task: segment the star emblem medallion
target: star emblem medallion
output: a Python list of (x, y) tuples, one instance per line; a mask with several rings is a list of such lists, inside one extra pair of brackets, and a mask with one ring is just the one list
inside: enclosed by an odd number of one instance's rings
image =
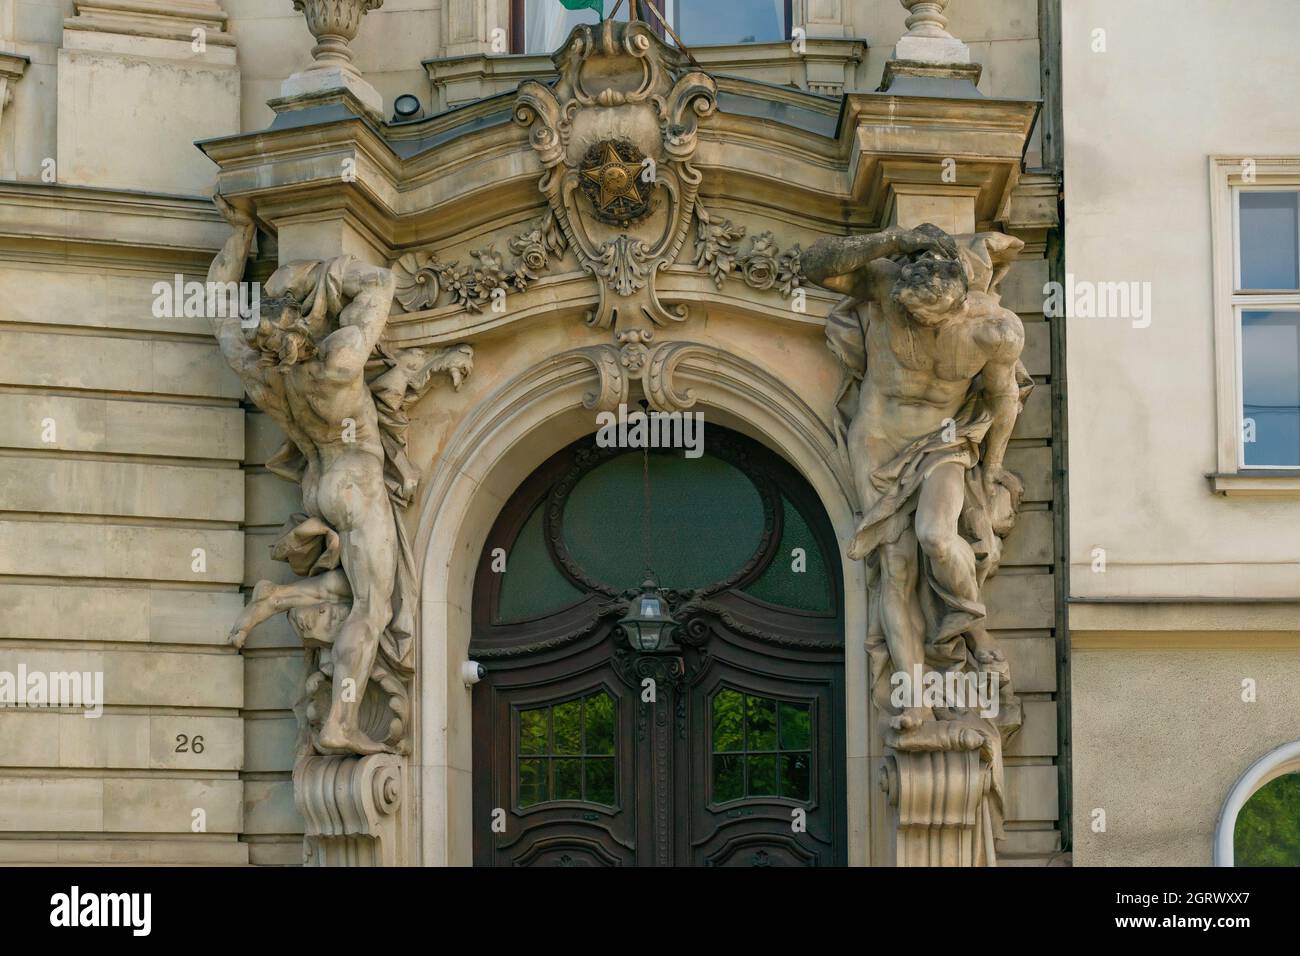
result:
[(594, 207), (597, 218), (609, 224), (625, 226), (644, 217), (651, 212), (651, 194), (655, 183), (643, 180), (645, 156), (633, 144), (625, 140), (607, 140), (590, 147), (580, 166), (580, 186)]

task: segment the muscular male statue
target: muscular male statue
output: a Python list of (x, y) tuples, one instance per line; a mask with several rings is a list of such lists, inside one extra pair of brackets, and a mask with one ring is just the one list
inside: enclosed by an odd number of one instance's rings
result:
[[(256, 322), (242, 328), (238, 317), (212, 317), (213, 331), (228, 362), (239, 375), (251, 399), (280, 425), (298, 452), (291, 477), (300, 479), (306, 519), (286, 538), (296, 541), (315, 539), (329, 560), (317, 563), (315, 576), (285, 586), (261, 581), (231, 633), (231, 643), (240, 648), (253, 628), (281, 611), (349, 601), (352, 607), (333, 638), (332, 702), (315, 742), (320, 753), (375, 753), (389, 748), (363, 734), (358, 723), (361, 703), (383, 634), (393, 615), (393, 595), (398, 566), (398, 532), (385, 481), (385, 452), (376, 403), (365, 372), (387, 320), (394, 295), (393, 273), (346, 256), (327, 261), (290, 263), (277, 270), (264, 287)], [(210, 268), (209, 282), (233, 282), (241, 277), (254, 234), (253, 220), (218, 197), (216, 203), (236, 230)], [(424, 371), (450, 371), (456, 384), (470, 369), (466, 351), (440, 355)]]
[[(1031, 381), (1020, 362), (1025, 337), (1019, 317), (1001, 306), (995, 287), (1022, 243), (1001, 234), (985, 234), (958, 241), (933, 225), (915, 229), (891, 228), (872, 235), (822, 239), (803, 255), (804, 272), (814, 282), (849, 296), (829, 316), (830, 346), (859, 379), (857, 402), (849, 411), (847, 451), (864, 517), (847, 552), (852, 559), (868, 558), (872, 583), (871, 636), (882, 637), (894, 670), (913, 674), (916, 667), (1005, 669), (1004, 658), (985, 630), (981, 585), (1000, 557), (1000, 539), (1009, 529), (1022, 494), (1021, 482), (1003, 466), (1007, 445)], [(910, 731), (936, 718), (930, 707), (906, 707), (891, 720), (894, 731)]]

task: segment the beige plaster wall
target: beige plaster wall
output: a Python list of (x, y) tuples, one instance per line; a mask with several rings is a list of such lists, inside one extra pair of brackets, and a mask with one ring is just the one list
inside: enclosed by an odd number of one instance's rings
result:
[[(1217, 470), (1209, 159), (1210, 155), (1300, 155), (1300, 130), (1294, 121), (1295, 91), (1300, 85), (1300, 63), (1293, 54), (1300, 31), (1290, 0), (1257, 0), (1249, 17), (1227, 3), (1160, 0), (1138, 5), (1117, 0), (1086, 0), (1064, 4), (1064, 74), (1066, 110), (1066, 267), (1078, 280), (1151, 282), (1154, 311), (1149, 329), (1124, 320), (1080, 319), (1067, 322), (1071, 461), (1072, 593), (1077, 596), (1300, 598), (1300, 499), (1216, 498), (1205, 476)], [(1108, 53), (1091, 53), (1092, 30), (1108, 31)], [(1106, 548), (1106, 573), (1092, 573), (1093, 548)]]
[[(1300, 643), (1284, 640), (1261, 640), (1243, 632), (1212, 640), (1173, 633), (1154, 640), (1136, 633), (1112, 640), (1075, 636), (1072, 653), (1074, 862), (1080, 866), (1211, 866), (1216, 818), (1231, 788), (1255, 760), (1296, 738), (1300, 709)], [(1255, 681), (1257, 700), (1242, 700), (1244, 680)]]
[[(1300, 28), (1289, 0), (1257, 0), (1245, 17), (1238, 5), (1213, 2), (1073, 0), (1062, 5), (1066, 183), (1066, 269), (1079, 280), (1151, 282), (1153, 313), (1147, 329), (1121, 318), (1067, 320), (1071, 595), (1085, 601), (1071, 605), (1075, 863), (1082, 864), (1208, 865), (1215, 817), (1231, 786), (1253, 760), (1282, 743), (1300, 738), (1300, 536), (1300, 497), (1216, 497), (1206, 476), (1217, 470), (1213, 258), (1208, 158), (1214, 154), (1300, 156), (1300, 134), (1292, 118), (1300, 68), (1293, 54)], [(1241, 681), (1259, 681), (1259, 702), (1243, 704)], [(1108, 830), (1094, 833), (1091, 813), (1097, 807), (1107, 812)], [(1105, 52), (1094, 52), (1098, 30), (1105, 30)], [(1094, 562), (1099, 547), (1105, 551), (1104, 573)]]

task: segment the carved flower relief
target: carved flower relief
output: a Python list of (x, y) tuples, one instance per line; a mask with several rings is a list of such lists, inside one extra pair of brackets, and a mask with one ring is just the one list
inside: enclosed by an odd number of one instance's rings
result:
[(749, 248), (742, 252), (741, 244), (746, 232), (745, 227), (737, 227), (728, 220), (714, 221), (701, 210), (696, 247), (696, 267), (707, 271), (717, 287), (721, 288), (726, 277), (736, 271), (749, 287), (762, 291), (777, 289), (783, 297), (789, 298), (803, 283), (801, 258), (802, 250), (798, 243), (783, 253), (771, 232), (764, 232), (750, 238)]
[(718, 288), (722, 287), (725, 277), (731, 273), (738, 254), (738, 244), (745, 234), (745, 227), (735, 227), (729, 220), (714, 222), (707, 214), (699, 210), (696, 250), (696, 265), (698, 269), (706, 270)]
[(776, 281), (778, 268), (777, 257), (780, 251), (771, 232), (765, 232), (753, 238), (751, 249), (738, 260), (742, 270), (744, 279), (748, 285), (755, 289), (766, 290), (772, 288)]
[(396, 300), (404, 311), (411, 312), (434, 308), (445, 297), (452, 303), (471, 312), (480, 312), (491, 303), (493, 292), (498, 289), (525, 291), (549, 266), (552, 256), (562, 256), (567, 244), (552, 215), (548, 215), (508, 242), (509, 250), (516, 258), (509, 268), (494, 244), (469, 252), (476, 265), (461, 267), (458, 261), (444, 262), (433, 252), (423, 251), (404, 254), (394, 265)]

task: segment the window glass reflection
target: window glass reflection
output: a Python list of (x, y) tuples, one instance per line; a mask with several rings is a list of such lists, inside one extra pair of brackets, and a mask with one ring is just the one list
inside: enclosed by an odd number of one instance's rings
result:
[(776, 42), (786, 39), (786, 0), (666, 0), (666, 17), (687, 46), (718, 45), (761, 42)]
[(1300, 467), (1300, 311), (1247, 311), (1242, 313), (1241, 343), (1242, 361), (1243, 421), (1242, 436), (1245, 467)]
[(811, 703), (782, 701), (725, 688), (718, 691), (711, 700), (712, 750), (712, 798), (714, 803), (723, 803), (748, 797), (782, 797), (802, 802), (811, 801), (813, 720)]
[(576, 801), (614, 806), (616, 790), (615, 739), (616, 722), (614, 700), (608, 692), (599, 691), (583, 698), (519, 711), (516, 755), (518, 788), (517, 801), (520, 809), (551, 801)]
[(1241, 288), (1255, 290), (1300, 290), (1300, 208), (1297, 203), (1300, 191), (1244, 191), (1240, 194), (1240, 234)]
[[(575, 27), (581, 24), (594, 24), (600, 22), (600, 13), (590, 7), (576, 10), (569, 10), (558, 0), (524, 0), (524, 52), (530, 54), (541, 54), (554, 52), (561, 46)], [(612, 7), (613, 0), (605, 0), (606, 4)]]

